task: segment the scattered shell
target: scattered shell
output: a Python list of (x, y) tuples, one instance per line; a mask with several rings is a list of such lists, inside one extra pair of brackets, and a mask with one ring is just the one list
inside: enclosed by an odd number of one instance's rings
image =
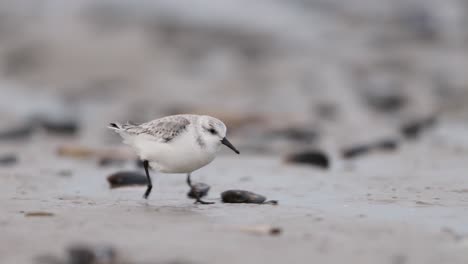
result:
[(223, 202), (226, 203), (250, 203), (261, 204), (265, 202), (266, 198), (265, 196), (259, 195), (252, 192), (241, 190), (229, 190), (221, 193), (221, 197)]
[(107, 177), (107, 179), (110, 185), (110, 188), (115, 188), (131, 186), (146, 186), (147, 184), (147, 176), (139, 172), (131, 171), (122, 171), (113, 174)]
[(57, 153), (60, 156), (81, 159), (97, 158), (98, 161), (103, 160), (122, 160), (122, 161), (134, 159), (135, 155), (128, 150), (118, 148), (110, 149), (100, 149), (92, 148), (84, 146), (76, 145), (63, 145), (58, 147)]
[(78, 146), (60, 146), (57, 151), (58, 155), (60, 156), (76, 158), (88, 158), (95, 155), (96, 154), (95, 150), (89, 148)]
[(28, 212), (24, 214), (26, 218), (27, 217), (49, 217), (54, 216), (54, 214), (49, 212), (41, 211), (31, 211), (33, 212)]
[(113, 263), (117, 263), (117, 254), (116, 250), (112, 247), (108, 246), (92, 247), (87, 245), (74, 245), (68, 249), (68, 262), (66, 263), (73, 264), (91, 264), (104, 263), (108, 264)]
[(328, 156), (324, 153), (320, 151), (316, 150), (311, 150), (313, 151), (308, 151), (300, 152), (288, 155), (285, 159), (285, 161), (291, 163), (306, 164), (319, 167), (324, 169), (328, 169), (330, 165), (330, 162)]
[(210, 189), (210, 186), (204, 183), (192, 183), (190, 191), (187, 194), (188, 197), (194, 199), (205, 197), (208, 193)]
[(256, 225), (254, 226), (247, 226), (239, 228), (240, 231), (252, 234), (259, 235), (279, 235), (282, 233), (282, 229), (279, 227), (267, 225)]

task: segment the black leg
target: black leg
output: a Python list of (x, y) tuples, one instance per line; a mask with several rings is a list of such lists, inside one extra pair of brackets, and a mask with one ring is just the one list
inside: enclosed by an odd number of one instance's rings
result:
[[(196, 203), (205, 204), (214, 204), (214, 202), (206, 202), (202, 200), (201, 199), (199, 196), (199, 191), (198, 193), (195, 189), (194, 194), (196, 195), (195, 199), (197, 200), (193, 203), (198, 204)], [(188, 172), (186, 181), (188, 185), (191, 189), (194, 189), (194, 186), (192, 185), (190, 177), (191, 177), (191, 173), (189, 173)]]
[(146, 160), (144, 160), (143, 163), (144, 167), (148, 182), (146, 191), (143, 196), (146, 199), (148, 199), (149, 194), (151, 193), (152, 187), (152, 183), (151, 178), (149, 174), (149, 162)]
[(187, 177), (186, 181), (189, 187), (192, 188), (191, 179), (190, 180), (191, 174), (192, 173), (188, 173), (187, 176)]

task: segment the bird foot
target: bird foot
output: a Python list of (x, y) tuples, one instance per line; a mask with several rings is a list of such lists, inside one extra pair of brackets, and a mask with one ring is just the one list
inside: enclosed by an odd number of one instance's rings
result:
[(200, 199), (198, 199), (193, 203), (196, 204), (205, 204), (203, 205), (215, 204), (215, 202), (207, 202)]

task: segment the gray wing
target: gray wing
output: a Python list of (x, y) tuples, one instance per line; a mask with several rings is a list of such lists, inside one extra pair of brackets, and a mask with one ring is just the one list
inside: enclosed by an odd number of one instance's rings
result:
[(151, 136), (157, 141), (163, 142), (165, 143), (169, 142), (185, 131), (190, 123), (190, 120), (184, 117), (180, 116), (173, 116), (154, 120), (137, 126), (133, 125), (127, 125), (123, 128), (127, 133), (139, 135), (143, 134)]

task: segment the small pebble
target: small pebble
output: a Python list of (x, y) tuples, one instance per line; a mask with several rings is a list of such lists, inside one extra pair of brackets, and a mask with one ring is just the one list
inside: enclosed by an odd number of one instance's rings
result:
[(282, 229), (279, 227), (267, 225), (257, 225), (255, 226), (247, 226), (239, 228), (240, 231), (247, 233), (258, 235), (272, 235), (274, 236), (279, 235), (282, 233)]
[(60, 170), (58, 173), (59, 176), (62, 177), (67, 177), (67, 178), (72, 176), (73, 174), (74, 173), (70, 170)]
[(188, 197), (194, 199), (205, 197), (208, 193), (210, 189), (210, 186), (204, 183), (193, 183), (190, 190), (187, 194)]
[(38, 120), (39, 125), (47, 131), (48, 133), (64, 135), (68, 135), (72, 136), (77, 134), (79, 130), (79, 126), (77, 121), (73, 120), (55, 120), (47, 118), (42, 118)]
[(398, 147), (398, 141), (394, 139), (385, 139), (380, 141), (375, 144), (374, 148), (378, 150), (391, 151), (393, 151), (397, 149)]
[(367, 154), (372, 150), (372, 146), (368, 145), (359, 145), (355, 146), (342, 150), (342, 157), (345, 159), (351, 159)]
[(116, 250), (112, 247), (108, 246), (94, 247), (86, 245), (74, 245), (68, 249), (68, 264), (96, 264), (101, 263), (106, 264), (117, 263), (117, 254)]
[(147, 176), (139, 172), (131, 171), (122, 171), (113, 174), (107, 177), (107, 179), (110, 185), (110, 188), (115, 188), (131, 186), (146, 186), (147, 184)]
[(32, 124), (26, 124), (19, 127), (13, 128), (9, 130), (1, 131), (0, 132), (0, 140), (22, 140), (26, 139), (30, 137), (34, 131), (34, 125)]
[(303, 151), (305, 152), (300, 152), (288, 155), (285, 159), (287, 163), (288, 162), (291, 163), (306, 164), (319, 167), (319, 168), (328, 169), (330, 165), (329, 159), (327, 155), (324, 153), (320, 151)]
[(122, 166), (125, 162), (125, 160), (112, 157), (100, 157), (98, 161), (98, 165), (102, 167), (115, 166)]
[(265, 202), (266, 201), (266, 197), (252, 192), (241, 190), (229, 190), (221, 193), (222, 202), (227, 203), (250, 203), (261, 204)]
[(309, 143), (313, 141), (318, 137), (318, 133), (316, 131), (309, 129), (303, 128), (291, 127), (284, 129), (271, 132), (270, 132), (269, 136), (272, 137), (282, 137), (293, 141), (304, 142)]
[(4, 155), (0, 155), (0, 166), (10, 166), (16, 164), (18, 161), (18, 159), (16, 155), (12, 154), (6, 154)]
[(436, 121), (436, 117), (431, 117), (427, 118), (416, 120), (411, 121), (403, 125), (400, 129), (401, 134), (407, 139), (415, 139), (419, 137), (423, 131), (435, 125)]

